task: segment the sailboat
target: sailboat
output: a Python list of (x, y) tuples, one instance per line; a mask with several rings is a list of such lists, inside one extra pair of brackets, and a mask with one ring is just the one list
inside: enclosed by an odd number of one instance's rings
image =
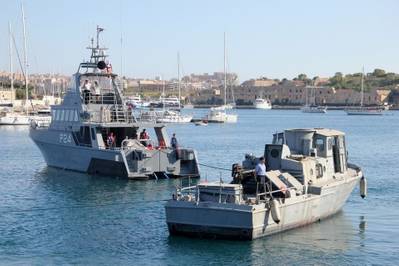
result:
[(349, 115), (381, 115), (383, 114), (383, 110), (378, 108), (372, 107), (365, 107), (364, 104), (364, 67), (361, 74), (361, 93), (360, 106), (358, 107), (349, 108), (345, 110), (348, 116)]
[(229, 113), (226, 110), (230, 109), (227, 104), (227, 83), (226, 62), (226, 37), (224, 33), (224, 105), (218, 107), (214, 107), (210, 109), (210, 111), (205, 117), (203, 120), (207, 121), (211, 123), (236, 123), (238, 119), (238, 115)]
[[(37, 124), (45, 124), (51, 122), (51, 116), (46, 114), (30, 115), (28, 111), (29, 98), (28, 91), (29, 78), (28, 71), (27, 43), (26, 40), (26, 28), (24, 8), (21, 4), (22, 18), (23, 29), (24, 49), (24, 69), (23, 69), (25, 80), (25, 114), (18, 113), (14, 111), (14, 108), (12, 108), (11, 112), (6, 113), (4, 116), (0, 117), (0, 125), (29, 125), (34, 119)], [(9, 43), (10, 65), (10, 74), (12, 97), (14, 94), (14, 89), (13, 82), (14, 84), (13, 63), (13, 48), (17, 48), (13, 44), (14, 39), (13, 34), (11, 28), (11, 23), (9, 23)]]
[[(164, 109), (162, 117), (158, 118), (156, 122), (163, 123), (190, 123), (193, 117), (192, 115), (185, 115), (181, 114), (180, 109), (181, 111), (181, 93), (180, 72), (180, 56), (178, 52), (177, 56), (178, 84), (178, 111), (174, 110), (166, 110)], [(163, 108), (165, 108), (165, 103), (163, 103)], [(163, 95), (165, 95), (164, 93), (163, 91)]]
[[(11, 111), (6, 113), (4, 116), (0, 117), (0, 125), (29, 125), (30, 121), (30, 117), (27, 115), (15, 112), (13, 104), (12, 103), (11, 110)], [(11, 93), (11, 99), (13, 102), (13, 98), (15, 94), (14, 91), (14, 81), (13, 60), (13, 38), (11, 26), (11, 24), (9, 21), (9, 58), (10, 62), (9, 63), (10, 71)]]
[(306, 86), (306, 105), (301, 108), (302, 112), (307, 113), (326, 113), (327, 111), (327, 107), (321, 106), (316, 105), (315, 100), (315, 92), (314, 87), (311, 87), (311, 99), (312, 99), (311, 103), (309, 103), (309, 99), (308, 86)]

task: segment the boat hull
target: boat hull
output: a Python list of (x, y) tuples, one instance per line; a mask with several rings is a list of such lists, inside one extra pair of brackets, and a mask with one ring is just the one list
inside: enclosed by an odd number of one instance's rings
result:
[(369, 115), (374, 116), (378, 116), (383, 115), (382, 111), (346, 111), (347, 113), (347, 115), (360, 115), (364, 116), (366, 115), (371, 116)]
[(158, 119), (157, 118), (157, 122), (162, 123), (190, 123), (193, 117), (188, 115), (186, 116), (180, 115), (176, 115), (178, 116), (173, 116), (165, 117)]
[(199, 169), (196, 155), (194, 151), (187, 149), (183, 149), (179, 150), (179, 156), (175, 155), (177, 151), (169, 149), (157, 150), (147, 150), (144, 158), (136, 158), (137, 151), (126, 152), (120, 149), (103, 149), (81, 146), (75, 144), (72, 137), (69, 143), (64, 143), (65, 138), (60, 138), (61, 134), (69, 134), (61, 131), (42, 129), (34, 129), (30, 128), (30, 135), (31, 138), (40, 150), (48, 166), (92, 174), (122, 177), (132, 179), (147, 179), (152, 177), (157, 178), (159, 173), (161, 178), (189, 176), (192, 177), (199, 177)]
[(357, 176), (330, 186), (324, 187), (321, 191), (320, 195), (308, 194), (285, 199), (283, 203), (280, 199), (281, 221), (277, 224), (272, 218), (271, 210), (264, 205), (266, 204), (248, 205), (231, 204), (210, 202), (197, 202), (169, 200), (166, 206), (165, 205), (168, 228), (171, 235), (182, 235), (198, 237), (227, 238), (250, 240), (306, 225), (326, 218), (340, 211), (361, 176)]
[(302, 112), (305, 113), (326, 113), (327, 111), (327, 109), (322, 107), (310, 107), (304, 106), (306, 107), (301, 108)]
[(237, 123), (238, 119), (238, 116), (235, 114), (231, 114), (227, 113), (224, 111), (211, 111), (211, 113), (207, 115), (204, 119), (210, 123)]
[(0, 117), (0, 125), (29, 125), (31, 120), (29, 116), (19, 115), (14, 115), (16, 116), (11, 115), (9, 116)]
[(254, 106), (255, 109), (259, 109), (268, 110), (272, 109), (272, 106), (267, 102), (263, 102), (265, 103), (255, 103)]

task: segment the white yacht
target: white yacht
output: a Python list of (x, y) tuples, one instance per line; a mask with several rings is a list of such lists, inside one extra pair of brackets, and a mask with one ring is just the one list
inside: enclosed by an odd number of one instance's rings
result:
[(133, 106), (133, 108), (145, 108), (150, 106), (150, 103), (146, 102), (145, 102), (142, 100), (140, 95), (134, 95), (136, 96), (132, 96), (126, 97), (126, 103)]
[(231, 114), (227, 113), (225, 109), (221, 109), (217, 107), (213, 108), (211, 108), (209, 113), (207, 114), (203, 120), (207, 121), (210, 123), (237, 123), (238, 119), (238, 116), (235, 114)]
[(159, 101), (158, 100), (155, 104), (155, 107), (159, 107), (174, 108), (178, 108), (180, 104), (178, 97), (172, 96), (168, 97), (160, 96)]
[(190, 123), (193, 117), (192, 115), (182, 115), (180, 112), (171, 110), (165, 110), (162, 115), (161, 117), (157, 118), (156, 122), (157, 121), (159, 123)]
[(268, 110), (273, 108), (272, 107), (270, 100), (261, 98), (256, 98), (258, 99), (255, 99), (254, 105), (255, 109), (264, 109)]

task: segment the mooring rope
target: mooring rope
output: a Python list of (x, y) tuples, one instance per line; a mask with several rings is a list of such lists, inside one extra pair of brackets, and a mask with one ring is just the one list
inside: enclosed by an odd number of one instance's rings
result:
[(197, 163), (201, 166), (208, 167), (208, 168), (220, 170), (231, 172), (231, 169), (222, 168), (222, 167), (213, 166), (201, 163)]

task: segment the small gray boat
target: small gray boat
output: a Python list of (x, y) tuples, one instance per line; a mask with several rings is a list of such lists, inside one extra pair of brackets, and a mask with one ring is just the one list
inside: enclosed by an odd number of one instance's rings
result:
[(208, 183), (203, 183), (193, 186), (178, 188), (172, 199), (166, 203), (166, 221), (171, 235), (185, 235), (199, 237), (212, 237), (244, 239), (250, 240), (305, 225), (322, 220), (340, 211), (356, 185), (360, 180), (360, 190), (362, 198), (366, 196), (367, 184), (360, 168), (353, 164), (348, 163), (344, 133), (335, 130), (315, 128), (313, 129), (294, 129), (274, 134), (273, 143), (265, 145), (266, 171), (266, 177), (263, 183), (254, 175), (254, 169), (260, 158), (251, 155), (247, 155), (242, 165), (234, 164), (232, 173), (233, 181), (229, 183), (218, 182)]
[[(193, 149), (171, 147), (167, 134), (165, 126), (159, 123), (148, 121), (143, 121), (135, 117), (131, 109), (125, 104), (117, 75), (112, 72), (112, 66), (106, 59), (105, 48), (100, 47), (98, 38), (103, 29), (97, 27), (97, 38), (96, 47), (92, 39), (90, 61), (81, 63), (76, 74), (72, 77), (70, 86), (65, 95), (62, 104), (53, 106), (51, 110), (51, 123), (44, 123), (38, 120), (32, 121), (30, 131), (30, 137), (39, 148), (49, 166), (65, 169), (96, 174), (125, 177), (132, 179), (162, 178), (177, 177), (199, 177), (199, 168), (196, 153)], [(139, 133), (146, 129), (147, 134)], [(153, 139), (149, 136), (153, 130)]]

